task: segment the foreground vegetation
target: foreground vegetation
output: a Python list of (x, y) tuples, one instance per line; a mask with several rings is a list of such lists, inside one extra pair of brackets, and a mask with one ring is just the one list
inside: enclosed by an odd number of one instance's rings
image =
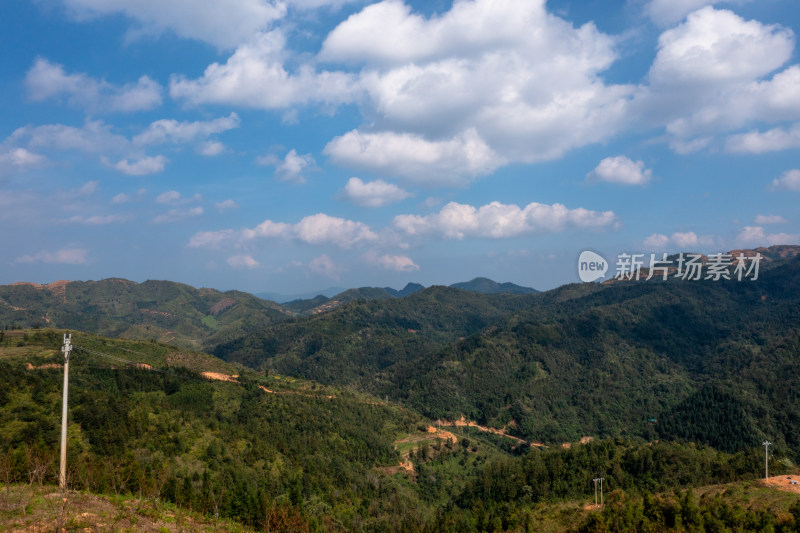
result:
[[(756, 447), (729, 454), (703, 446), (632, 439), (607, 439), (564, 447), (541, 448), (469, 427), (438, 429), (416, 412), (345, 388), (329, 387), (285, 376), (256, 373), (203, 354), (158, 344), (126, 341), (76, 334), (70, 375), (69, 488), (82, 494), (109, 494), (118, 528), (137, 526), (131, 520), (169, 529), (171, 520), (195, 520), (198, 527), (209, 527), (219, 519), (236, 521), (224, 527), (279, 531), (451, 531), (624, 530), (630, 522), (680, 530), (696, 505), (699, 515), (746, 517), (749, 530), (794, 527), (788, 506), (773, 497), (765, 507), (745, 505), (738, 499), (693, 502), (683, 489), (755, 478), (761, 470), (763, 455)], [(60, 419), (60, 330), (6, 331), (0, 346), (0, 480), (6, 485), (1, 524), (29, 523), (32, 516), (69, 520), (50, 489), (38, 487), (56, 482), (57, 448)], [(607, 510), (591, 513), (584, 508), (593, 498), (591, 478), (605, 477)], [(779, 453), (772, 462), (775, 472), (792, 470), (791, 460)], [(215, 371), (216, 381), (202, 377), (203, 371)], [(68, 506), (81, 507), (74, 491)], [(150, 369), (119, 360), (150, 364)], [(410, 470), (398, 466), (406, 460), (412, 465)], [(623, 516), (629, 522), (609, 522)]]

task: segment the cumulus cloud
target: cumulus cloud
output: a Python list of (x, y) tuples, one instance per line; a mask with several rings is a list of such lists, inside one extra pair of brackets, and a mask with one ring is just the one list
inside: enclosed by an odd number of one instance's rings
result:
[(163, 171), (168, 160), (164, 155), (152, 156), (143, 157), (137, 160), (130, 162), (126, 159), (121, 160), (113, 164), (113, 168), (125, 174), (136, 176), (147, 175)]
[(12, 133), (6, 141), (10, 144), (26, 143), (28, 149), (45, 148), (60, 150), (76, 150), (88, 153), (115, 153), (124, 152), (129, 146), (129, 141), (123, 136), (113, 133), (110, 126), (99, 120), (87, 119), (81, 128), (59, 124), (36, 126), (26, 126), (19, 128)]
[(170, 190), (160, 194), (156, 198), (156, 203), (172, 205), (180, 205), (202, 201), (203, 197), (199, 193), (187, 198), (182, 196), (181, 193), (175, 190)]
[(437, 213), (425, 216), (415, 215), (399, 215), (394, 218), (394, 227), (408, 235), (433, 235), (448, 239), (463, 239), (469, 237), (474, 237), (498, 239), (515, 237), (526, 234), (559, 232), (569, 228), (592, 229), (599, 230), (613, 228), (618, 221), (616, 216), (612, 211), (598, 212), (582, 208), (570, 209), (561, 204), (550, 205), (537, 203), (532, 203), (522, 208), (516, 205), (493, 202), (478, 208), (468, 205), (450, 202)]
[(228, 116), (207, 121), (181, 122), (169, 119), (158, 120), (150, 124), (144, 131), (130, 139), (113, 131), (111, 126), (100, 120), (86, 119), (81, 128), (60, 124), (21, 127), (14, 131), (0, 146), (0, 171), (5, 161), (21, 166), (33, 166), (45, 160), (38, 152), (45, 150), (60, 151), (76, 151), (99, 155), (101, 162), (123, 173), (130, 175), (145, 175), (163, 171), (168, 160), (164, 155), (148, 156), (145, 152), (145, 147), (161, 144), (184, 144), (206, 140), (206, 145), (201, 143), (199, 149), (207, 155), (215, 155), (225, 148), (221, 144), (208, 141), (208, 137), (238, 127), (240, 123), (238, 115), (232, 113)]
[(217, 210), (221, 212), (238, 209), (238, 204), (232, 199), (227, 199), (220, 202), (216, 202), (214, 205)]
[[(795, 43), (794, 33), (788, 28), (744, 19), (732, 12), (707, 6), (690, 14), (682, 24), (661, 34), (658, 43), (658, 52), (649, 73), (649, 84), (640, 87), (632, 107), (645, 123), (653, 125), (665, 124), (671, 146), (677, 153), (687, 153), (711, 146), (716, 136), (741, 129), (754, 122), (778, 122), (800, 119), (800, 93), (796, 90), (800, 77), (800, 67), (793, 65), (777, 71), (791, 59)], [(773, 72), (772, 79), (764, 79)]]
[(800, 234), (776, 233), (769, 234), (760, 226), (746, 226), (741, 230), (736, 239), (738, 245), (743, 246), (779, 245), (788, 244), (800, 244)]
[(211, 157), (219, 155), (223, 153), (226, 149), (224, 144), (220, 142), (216, 141), (207, 141), (200, 144), (197, 149), (198, 153), (204, 156)]
[(344, 189), (343, 198), (358, 205), (365, 207), (379, 207), (408, 198), (410, 194), (402, 188), (379, 179), (371, 182), (365, 182), (356, 177), (352, 177), (348, 181)]
[(170, 95), (191, 104), (218, 103), (265, 109), (285, 109), (312, 103), (328, 107), (356, 101), (370, 125), (335, 138), (326, 150), (338, 164), (427, 181), (442, 174), (441, 182), (457, 183), (490, 173), (507, 162), (530, 162), (559, 158), (570, 149), (605, 140), (622, 130), (627, 120), (627, 104), (634, 92), (634, 86), (605, 84), (599, 76), (615, 60), (614, 40), (589, 23), (576, 28), (569, 22), (547, 12), (544, 0), (522, 2), (478, 0), (456, 2), (444, 13), (423, 17), (399, 0), (386, 0), (368, 6), (344, 20), (327, 37), (315, 61), (300, 61), (300, 66), (290, 69), (284, 65), (295, 64), (281, 29), (270, 30), (240, 46), (224, 63), (212, 63), (197, 80), (175, 75), (170, 81)]
[(772, 188), (776, 190), (781, 189), (795, 191), (800, 191), (800, 169), (793, 169), (785, 172), (778, 178), (774, 179), (772, 183)]
[(203, 138), (240, 127), (240, 119), (236, 113), (232, 113), (228, 116), (206, 121), (178, 121), (170, 119), (163, 119), (152, 122), (145, 131), (133, 137), (132, 142), (138, 145), (160, 144), (167, 143), (183, 144), (191, 142), (199, 138)]
[[(427, 17), (412, 12), (411, 8), (400, 1), (388, 0), (370, 5), (347, 19), (329, 34), (319, 55), (322, 59), (362, 65), (358, 76), (369, 117), (373, 118), (377, 133), (356, 131), (334, 140), (329, 148), (340, 163), (359, 168), (380, 167), (380, 171), (408, 177), (425, 173), (425, 179), (442, 172), (467, 178), (483, 175), (510, 161), (530, 162), (558, 158), (570, 149), (602, 140), (614, 135), (622, 125), (632, 87), (605, 85), (598, 76), (614, 59), (613, 41), (589, 23), (579, 28), (547, 12), (544, 1), (506, 2), (483, 0), (456, 2), (444, 14)], [(421, 147), (423, 157), (415, 155), (414, 146)], [(397, 152), (408, 156), (407, 168)], [(466, 147), (465, 139), (477, 141)]]
[(733, 12), (706, 7), (690, 14), (685, 23), (660, 35), (658, 43), (659, 50), (650, 71), (651, 82), (659, 85), (716, 84), (723, 82), (754, 80), (775, 70), (790, 59), (794, 46), (794, 39), (791, 30), (775, 25), (766, 25), (754, 20), (746, 21)]
[(316, 244), (333, 243), (344, 248), (349, 248), (361, 243), (376, 240), (377, 236), (365, 223), (329, 216), (321, 213), (304, 218), (294, 226), (293, 231), (298, 239), (309, 244)]
[(4, 149), (0, 145), (0, 176), (13, 170), (22, 170), (39, 166), (43, 164), (46, 160), (45, 156), (40, 155), (23, 148), (14, 148)]
[(239, 246), (250, 243), (259, 239), (270, 238), (290, 239), (309, 244), (319, 245), (330, 244), (347, 249), (366, 243), (375, 242), (379, 236), (364, 223), (319, 213), (305, 217), (295, 224), (291, 224), (266, 220), (253, 228), (245, 228), (239, 231), (227, 230), (200, 232), (191, 237), (189, 246), (199, 248), (218, 248), (226, 244), (232, 246)]
[(788, 223), (788, 221), (783, 217), (779, 215), (756, 215), (754, 222), (757, 225), (782, 224)]
[(24, 255), (16, 259), (16, 263), (41, 263), (56, 264), (79, 265), (88, 263), (87, 254), (87, 250), (79, 248), (63, 248), (54, 252), (47, 250), (43, 250), (31, 255)]
[(241, 254), (232, 256), (227, 259), (227, 264), (234, 268), (247, 268), (251, 269), (259, 266), (259, 263), (249, 255), (244, 255)]
[[(310, 153), (302, 155), (298, 154), (295, 149), (291, 149), (286, 155), (283, 161), (277, 162), (274, 176), (281, 181), (296, 183), (305, 183), (306, 179), (303, 175), (304, 171), (314, 167), (315, 163), (314, 159)], [(267, 159), (261, 158), (260, 161), (267, 161)]]
[(402, 255), (393, 255), (389, 254), (379, 255), (373, 251), (365, 254), (364, 259), (369, 263), (380, 267), (387, 270), (392, 270), (400, 272), (409, 272), (416, 271), (420, 268), (413, 260), (406, 256)]
[(587, 175), (587, 179), (591, 181), (603, 181), (627, 185), (642, 185), (648, 182), (651, 178), (652, 174), (652, 170), (646, 169), (643, 161), (634, 161), (624, 156), (604, 158), (594, 170)]
[(140, 77), (136, 83), (129, 83), (118, 87), (104, 80), (97, 80), (85, 74), (67, 74), (61, 65), (52, 63), (43, 58), (37, 58), (33, 65), (26, 74), (25, 81), (29, 97), (35, 101), (63, 98), (68, 104), (85, 109), (91, 112), (129, 112), (153, 109), (162, 103), (162, 86), (147, 76)]
[(233, 230), (221, 230), (217, 231), (205, 231), (194, 234), (190, 239), (188, 246), (194, 248), (219, 249), (225, 246), (232, 246), (238, 241), (238, 234)]
[(714, 240), (712, 236), (699, 236), (694, 232), (675, 232), (670, 236), (659, 234), (654, 234), (646, 238), (643, 242), (644, 246), (649, 248), (658, 250), (671, 249), (683, 249), (694, 247), (709, 247), (714, 245)]
[(170, 94), (173, 98), (183, 100), (195, 105), (206, 104), (224, 104), (263, 109), (277, 109), (312, 102), (335, 104), (353, 101), (354, 87), (351, 74), (340, 72), (316, 72), (310, 65), (302, 65), (296, 73), (289, 73), (282, 64), (287, 55), (284, 51), (285, 37), (280, 30), (273, 30), (259, 35), (255, 40), (239, 47), (225, 64), (213, 63), (206, 68), (202, 77), (192, 81), (183, 76), (173, 76), (170, 82)]
[(800, 147), (800, 123), (795, 123), (789, 129), (780, 127), (771, 129), (765, 132), (754, 131), (730, 136), (726, 142), (726, 151), (734, 153), (744, 153), (757, 154), (778, 151)]
[(136, 25), (129, 31), (129, 38), (134, 38), (138, 35), (170, 31), (181, 37), (203, 41), (221, 48), (231, 48), (251, 38), (255, 33), (266, 28), (272, 23), (285, 15), (286, 10), (284, 2), (269, 0), (174, 0), (170, 1), (152, 0), (62, 0), (73, 16), (81, 20), (103, 15), (122, 14), (136, 21)]
[(204, 213), (204, 209), (200, 205), (195, 207), (187, 208), (175, 208), (153, 218), (153, 223), (158, 224), (175, 222), (199, 216)]
[(334, 139), (325, 147), (324, 153), (329, 156), (338, 164), (390, 175), (401, 176), (411, 181), (428, 184), (437, 184), (459, 182), (463, 176), (474, 177), (492, 172), (503, 163), (502, 159), (480, 138), (475, 130), (471, 129), (449, 140), (443, 141), (430, 141), (417, 135), (388, 132), (376, 133), (363, 133), (355, 130)]

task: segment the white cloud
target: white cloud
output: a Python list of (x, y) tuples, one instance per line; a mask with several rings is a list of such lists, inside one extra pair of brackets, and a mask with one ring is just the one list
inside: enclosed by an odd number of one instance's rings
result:
[(151, 123), (147, 129), (133, 138), (132, 143), (139, 145), (160, 144), (169, 142), (179, 144), (189, 143), (199, 138), (203, 138), (240, 127), (240, 119), (236, 113), (232, 113), (228, 116), (208, 121), (181, 122), (170, 119), (162, 119)]
[(247, 268), (251, 269), (259, 266), (259, 263), (249, 255), (235, 255), (227, 258), (227, 264), (234, 268)]
[(99, 120), (87, 119), (82, 128), (78, 128), (59, 124), (36, 126), (27, 126), (19, 128), (13, 132), (6, 142), (11, 143), (27, 142), (28, 148), (48, 148), (60, 150), (76, 150), (88, 153), (124, 152), (129, 146), (129, 141), (124, 137), (111, 132), (111, 127)]
[[(296, 150), (292, 149), (286, 155), (283, 161), (278, 162), (274, 175), (278, 180), (295, 183), (305, 183), (306, 179), (303, 175), (304, 170), (315, 167), (315, 161), (310, 153), (302, 155), (297, 154)], [(267, 158), (258, 158), (258, 162), (270, 160)]]
[(238, 209), (238, 204), (232, 199), (227, 199), (220, 202), (216, 202), (214, 205), (217, 210), (221, 212)]
[(746, 21), (731, 11), (714, 9), (709, 6), (688, 15), (686, 22), (661, 34), (658, 42), (659, 50), (650, 71), (650, 78), (653, 83), (661, 85), (688, 85), (740, 81), (750, 81), (774, 71), (790, 59), (795, 44), (791, 30), (775, 25), (766, 25), (754, 20)]
[(157, 216), (153, 218), (153, 223), (159, 224), (175, 222), (199, 216), (204, 213), (204, 209), (200, 206), (189, 208), (177, 208), (171, 209), (166, 213)]
[(111, 203), (114, 204), (122, 204), (127, 203), (132, 200), (131, 199), (130, 195), (124, 193), (120, 193), (111, 198)]
[(69, 222), (86, 225), (105, 225), (123, 222), (129, 220), (129, 216), (109, 214), (111, 215), (96, 215), (88, 216), (76, 215), (69, 218)]
[(652, 170), (646, 169), (643, 161), (634, 161), (624, 156), (604, 158), (594, 170), (587, 175), (587, 179), (629, 185), (642, 185), (647, 183), (651, 178), (652, 174)]
[(167, 143), (180, 144), (203, 141), (197, 149), (205, 155), (216, 155), (225, 149), (220, 143), (206, 140), (209, 136), (239, 127), (239, 116), (232, 112), (229, 116), (206, 121), (184, 122), (168, 119), (155, 121), (139, 134), (130, 139), (113, 132), (111, 126), (99, 120), (87, 119), (81, 128), (59, 124), (21, 127), (14, 131), (0, 146), (0, 165), (6, 160), (30, 166), (45, 159), (32, 151), (46, 149), (64, 151), (74, 150), (92, 154), (99, 154), (101, 162), (129, 175), (145, 175), (163, 171), (168, 160), (164, 155), (146, 156), (144, 146)]
[(516, 205), (493, 202), (478, 208), (468, 205), (450, 202), (437, 213), (425, 216), (413, 215), (399, 215), (394, 218), (394, 227), (408, 235), (423, 235), (430, 234), (449, 239), (462, 239), (468, 237), (475, 237), (499, 239), (537, 233), (549, 233), (562, 231), (569, 228), (592, 229), (608, 229), (614, 227), (618, 221), (616, 216), (612, 211), (598, 212), (582, 208), (570, 209), (561, 204), (547, 205), (533, 202), (522, 208)]
[(294, 231), (298, 239), (309, 244), (319, 244), (332, 243), (343, 248), (349, 248), (362, 243), (376, 240), (378, 237), (365, 223), (329, 216), (321, 213), (304, 218), (294, 226)]
[(87, 250), (78, 248), (63, 248), (54, 252), (43, 250), (31, 255), (24, 255), (16, 259), (16, 263), (41, 263), (56, 264), (79, 265), (87, 263)]
[(314, 272), (333, 279), (339, 279), (339, 273), (340, 269), (338, 265), (336, 265), (330, 257), (325, 254), (323, 254), (311, 260), (308, 267)]
[(207, 141), (200, 144), (197, 150), (200, 154), (204, 156), (211, 157), (219, 155), (226, 151), (225, 145), (223, 143), (216, 141)]
[(181, 194), (177, 191), (172, 190), (159, 194), (156, 198), (156, 202), (164, 204), (177, 203), (181, 198)]
[(162, 86), (147, 76), (143, 76), (135, 83), (129, 83), (118, 87), (103, 80), (97, 80), (84, 74), (67, 74), (61, 65), (52, 63), (43, 58), (38, 58), (26, 74), (25, 82), (30, 98), (35, 101), (64, 97), (69, 104), (93, 112), (127, 112), (153, 109), (162, 103)]
[(430, 141), (418, 135), (388, 132), (376, 133), (364, 133), (354, 130), (332, 140), (324, 149), (324, 153), (329, 156), (338, 164), (380, 173), (404, 177), (410, 181), (429, 184), (458, 183), (464, 176), (473, 177), (489, 174), (504, 163), (502, 159), (480, 138), (475, 130), (471, 129), (449, 140), (443, 141)]
[(367, 262), (388, 270), (392, 270), (402, 272), (409, 272), (416, 271), (420, 268), (413, 260), (406, 256), (402, 255), (392, 255), (388, 254), (380, 255), (374, 252), (369, 252), (363, 257)]
[(692, 247), (709, 247), (714, 245), (714, 240), (712, 236), (699, 236), (694, 232), (676, 232), (669, 236), (661, 234), (654, 234), (646, 238), (643, 242), (644, 246), (656, 250), (675, 249), (679, 249), (683, 250)]
[(778, 178), (774, 179), (772, 183), (772, 189), (781, 189), (795, 191), (800, 191), (800, 169), (793, 169), (785, 172)]
[(80, 19), (120, 13), (137, 21), (138, 25), (129, 32), (129, 38), (135, 38), (137, 35), (159, 33), (169, 30), (181, 37), (200, 40), (222, 48), (231, 48), (249, 39), (256, 33), (268, 27), (273, 22), (282, 18), (286, 11), (284, 3), (271, 0), (67, 0), (62, 0), (74, 17)]
[(795, 234), (781, 233), (767, 234), (763, 227), (759, 226), (746, 226), (741, 230), (736, 239), (739, 246), (779, 245), (788, 244), (800, 244), (800, 234)]
[(745, 153), (758, 154), (795, 148), (800, 147), (800, 123), (795, 123), (788, 129), (779, 127), (763, 132), (754, 131), (746, 133), (729, 136), (726, 142), (726, 151), (734, 153)]
[[(286, 40), (282, 30), (272, 30), (241, 46), (224, 62), (209, 65), (201, 78), (172, 77), (170, 95), (193, 104), (214, 103), (266, 109), (282, 109), (294, 116), (292, 106), (314, 103), (330, 108), (350, 101), (358, 104), (371, 130), (358, 129), (333, 140), (326, 149), (337, 163), (426, 182), (435, 177), (442, 183), (456, 183), (487, 174), (508, 162), (533, 162), (561, 157), (567, 150), (606, 140), (621, 130), (629, 119), (627, 106), (635, 87), (605, 84), (599, 75), (615, 61), (614, 40), (589, 23), (577, 28), (569, 22), (547, 12), (544, 0), (519, 1), (473, 0), (456, 1), (446, 12), (427, 17), (416, 14), (399, 0), (388, 0), (370, 5), (351, 16), (329, 33), (316, 60), (300, 60), (300, 66), (290, 69), (284, 65), (298, 63), (285, 46)], [(319, 70), (319, 64), (330, 65), (331, 70)]]
[(410, 195), (407, 191), (393, 184), (388, 183), (382, 180), (377, 180), (370, 182), (365, 182), (355, 176), (348, 180), (344, 190), (343, 198), (364, 207), (380, 207), (392, 203), (397, 202), (409, 197)]
[(126, 158), (112, 165), (115, 169), (125, 174), (137, 176), (146, 175), (156, 173), (163, 171), (168, 160), (164, 155), (149, 156), (130, 162)]
[(214, 63), (208, 66), (201, 78), (190, 80), (182, 76), (173, 76), (170, 82), (170, 94), (173, 98), (185, 100), (192, 104), (224, 104), (265, 109), (277, 109), (310, 102), (333, 103), (352, 102), (354, 90), (352, 75), (340, 72), (316, 72), (310, 65), (302, 65), (296, 73), (290, 73), (284, 67), (283, 62), (287, 54), (284, 52), (285, 38), (281, 30), (274, 30), (260, 35), (250, 43), (240, 46), (225, 64)]
[(200, 202), (204, 199), (199, 193), (187, 198), (182, 197), (181, 193), (175, 190), (171, 190), (160, 194), (156, 198), (156, 203), (172, 205), (182, 205), (195, 202)]
[[(632, 107), (643, 122), (652, 126), (666, 125), (669, 144), (677, 152), (683, 154), (714, 146), (716, 136), (741, 129), (754, 122), (766, 123), (800, 119), (800, 93), (796, 90), (800, 79), (800, 67), (793, 65), (781, 71), (775, 72), (792, 58), (796, 38), (790, 29), (753, 20), (746, 20), (728, 10), (716, 10), (709, 6), (689, 14), (686, 22), (660, 35), (658, 52), (649, 74), (649, 84), (640, 87)], [(743, 139), (738, 137), (730, 142), (730, 150), (736, 149)], [(762, 79), (774, 72), (771, 79)]]
[(779, 215), (756, 215), (754, 222), (757, 225), (782, 224), (788, 223), (788, 221), (783, 217)]
[(22, 170), (39, 166), (45, 163), (46, 159), (44, 156), (35, 153), (23, 148), (14, 148), (4, 149), (0, 144), (0, 176), (12, 170)]
[(237, 233), (233, 230), (222, 230), (218, 231), (209, 231), (199, 232), (191, 237), (188, 246), (194, 248), (218, 249), (226, 245), (232, 245), (239, 239)]
[(200, 248), (217, 248), (225, 244), (232, 246), (239, 246), (250, 243), (258, 239), (270, 238), (293, 239), (307, 244), (320, 245), (331, 244), (347, 249), (363, 244), (376, 241), (379, 237), (364, 223), (331, 216), (321, 213), (305, 217), (295, 224), (291, 224), (266, 220), (253, 228), (245, 228), (239, 231), (225, 230), (206, 232), (200, 232), (191, 237), (189, 246)]

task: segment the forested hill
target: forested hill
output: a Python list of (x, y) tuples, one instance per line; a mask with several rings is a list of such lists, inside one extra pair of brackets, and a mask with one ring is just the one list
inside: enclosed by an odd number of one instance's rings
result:
[(279, 305), (239, 291), (222, 292), (205, 288), (197, 289), (184, 284), (167, 281), (148, 281), (141, 283), (112, 278), (99, 281), (62, 281), (44, 285), (21, 283), (0, 286), (0, 324), (6, 326), (70, 328), (109, 336), (158, 341), (194, 348), (205, 347), (229, 340), (261, 326), (287, 318), (287, 314)]
[(302, 375), (328, 383), (353, 384), (362, 381), (372, 381), (376, 373), (401, 361), (412, 360), (474, 333), (507, 315), (536, 305), (535, 297), (512, 295), (484, 295), (441, 286), (434, 286), (406, 297), (376, 300), (356, 300), (326, 313), (271, 325), (254, 334), (217, 346), (212, 352), (219, 357), (259, 368), (279, 369), (283, 373)]
[(309, 319), (276, 324), (256, 334), (219, 347), (216, 355), (259, 368), (269, 368), (329, 383), (348, 384), (401, 401), (432, 417), (458, 418), (463, 415), (494, 427), (505, 427), (524, 438), (554, 442), (573, 440), (583, 435), (606, 436), (633, 434), (651, 438), (668, 437), (708, 442), (727, 450), (741, 449), (767, 436), (800, 451), (800, 357), (800, 257), (778, 258), (763, 263), (758, 281), (666, 281), (571, 285), (537, 295), (488, 297), (441, 287), (430, 288), (403, 300), (354, 302), (335, 311)]

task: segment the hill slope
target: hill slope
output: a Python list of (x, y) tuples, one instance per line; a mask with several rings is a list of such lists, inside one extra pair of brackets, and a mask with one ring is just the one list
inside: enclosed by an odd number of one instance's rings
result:
[(520, 286), (510, 282), (498, 283), (490, 279), (483, 277), (478, 277), (470, 281), (451, 284), (450, 287), (485, 294), (532, 294), (540, 292), (533, 288)]
[(187, 285), (166, 281), (149, 281), (137, 283), (122, 279), (107, 279), (102, 281), (74, 282), (63, 281), (44, 285), (25, 283), (0, 286), (0, 324), (9, 326), (18, 325), (25, 327), (40, 326), (67, 328), (124, 338), (154, 340), (195, 348), (211, 345), (234, 338), (264, 325), (287, 318), (286, 312), (277, 304), (237, 291), (220, 292), (213, 289), (196, 289)]

